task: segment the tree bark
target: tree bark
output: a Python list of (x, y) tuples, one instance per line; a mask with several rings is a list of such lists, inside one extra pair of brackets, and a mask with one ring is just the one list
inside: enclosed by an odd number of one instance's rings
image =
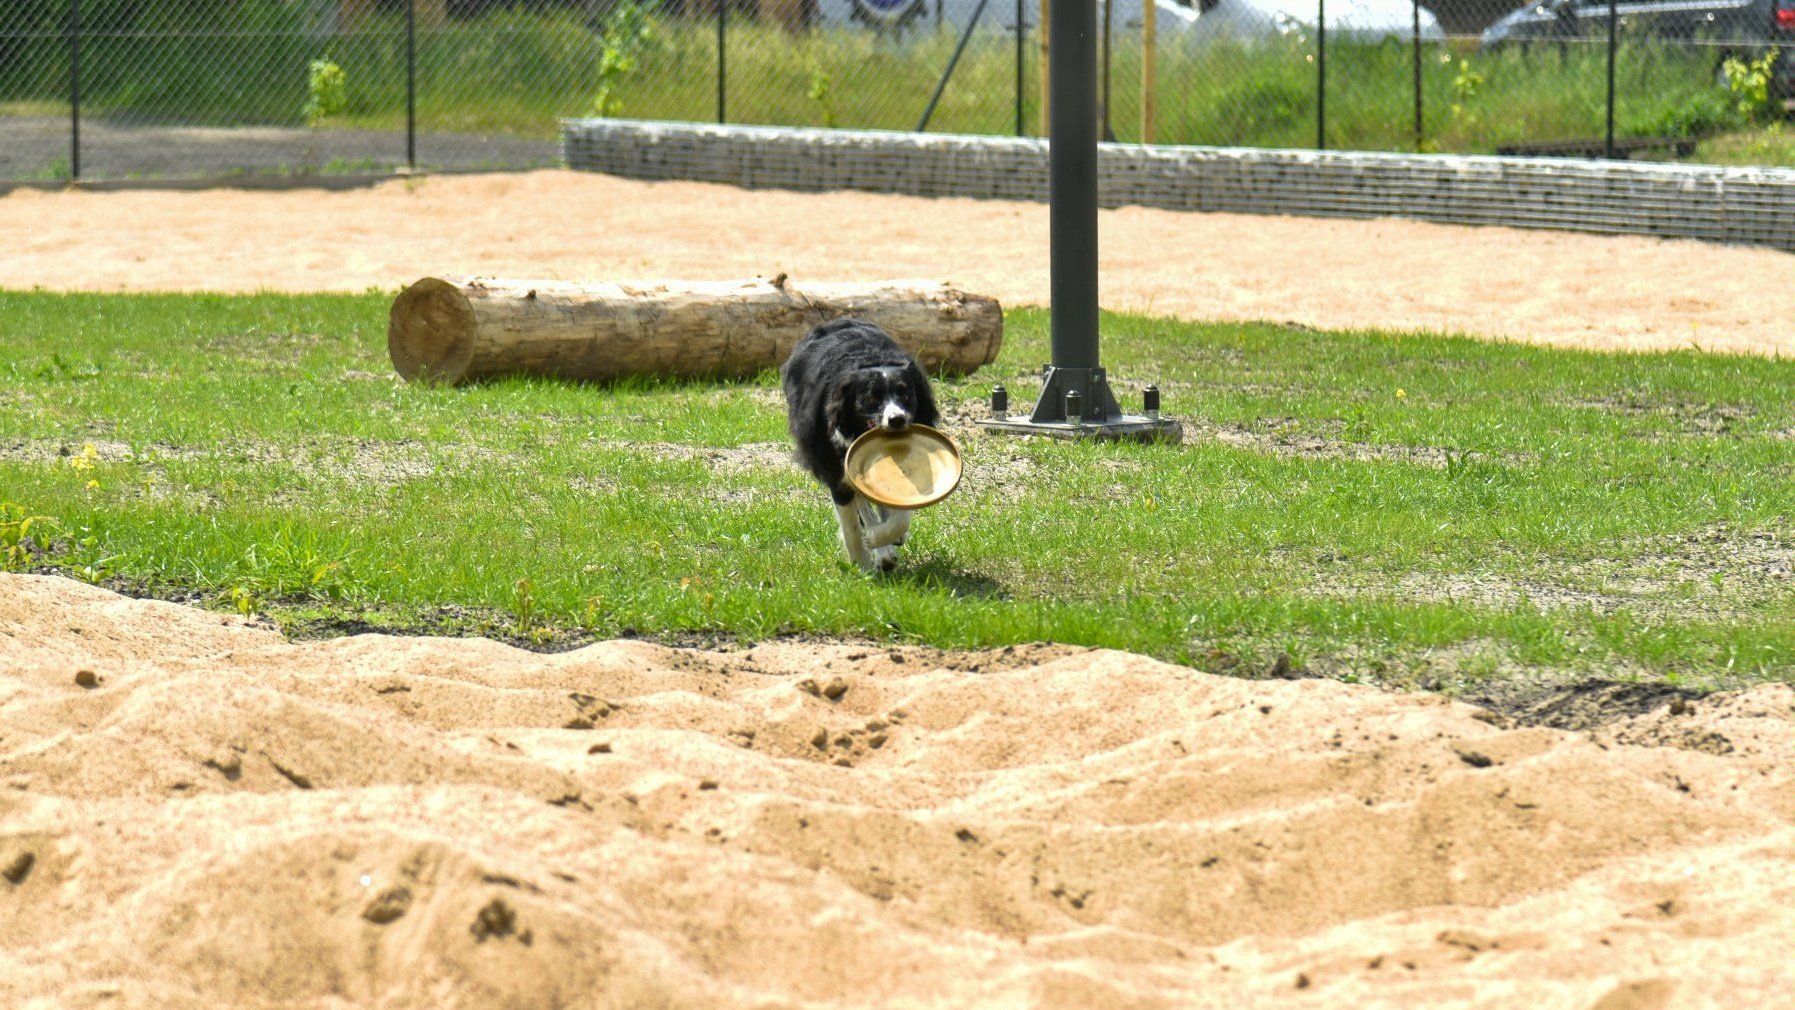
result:
[(604, 381), (635, 375), (686, 377), (746, 377), (781, 365), (797, 341), (818, 323), (850, 315), (879, 325), (915, 356), (930, 374), (966, 374), (994, 360), (1002, 343), (1002, 313), (996, 300), (938, 284), (899, 281), (886, 284), (794, 284), (781, 276), (743, 283), (663, 282), (581, 284), (561, 281), (425, 278), (409, 286), (396, 299), (389, 314), (388, 347), (393, 366), (407, 381), (450, 384), (512, 374)]

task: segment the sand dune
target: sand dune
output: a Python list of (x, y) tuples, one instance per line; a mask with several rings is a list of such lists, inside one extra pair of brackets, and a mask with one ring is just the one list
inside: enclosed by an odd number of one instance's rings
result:
[(619, 641), (546, 657), (493, 643), (375, 636), (295, 643), (236, 617), (116, 596), (66, 579), (0, 575), (0, 1006), (763, 1007), (1454, 1007), (1604, 1010), (1779, 1006), (1795, 988), (1795, 691), (1780, 684), (1660, 710), (1582, 733), (1509, 726), (1469, 706), (1333, 683), (1231, 680), (1114, 652), (1039, 646), (981, 654), (783, 642), (718, 653)]

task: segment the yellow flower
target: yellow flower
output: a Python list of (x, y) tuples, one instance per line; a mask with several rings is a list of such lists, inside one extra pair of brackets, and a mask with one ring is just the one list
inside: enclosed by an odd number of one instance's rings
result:
[(89, 489), (97, 489), (101, 487), (100, 482), (96, 479), (90, 479), (85, 486)]
[(77, 456), (71, 456), (66, 459), (67, 464), (72, 468), (78, 470), (87, 470), (93, 467), (98, 457), (97, 447), (92, 443), (85, 443), (81, 453)]
[(1395, 392), (1395, 396), (1399, 399), (1405, 399), (1407, 395), (1405, 390), (1399, 387)]

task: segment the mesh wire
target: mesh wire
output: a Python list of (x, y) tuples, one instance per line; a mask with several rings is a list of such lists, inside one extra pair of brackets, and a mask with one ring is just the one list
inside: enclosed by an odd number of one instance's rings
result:
[[(559, 121), (578, 116), (1042, 136), (1041, 0), (602, 0), (12, 0), (0, 16), (0, 180), (38, 180), (99, 179), (386, 173), (411, 163), (432, 170), (537, 167), (559, 162)], [(1189, 0), (1165, 0), (1157, 7), (1152, 112), (1148, 116), (1143, 0), (1099, 0), (1097, 15), (1103, 136), (1123, 142), (1389, 151), (1603, 154), (1610, 126), (1608, 3), (1550, 0), (1515, 10), (1514, 0)], [(1795, 31), (1776, 28), (1780, 0), (1692, 8), (1676, 25), (1643, 14), (1656, 5), (1616, 0), (1612, 119), (1620, 154), (1759, 164), (1795, 164), (1795, 144), (1780, 138), (1780, 102), (1790, 95)], [(79, 93), (79, 145), (72, 137)]]

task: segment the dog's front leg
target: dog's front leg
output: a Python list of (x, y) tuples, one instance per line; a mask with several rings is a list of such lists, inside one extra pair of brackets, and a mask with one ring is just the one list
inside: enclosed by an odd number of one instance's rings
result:
[(867, 545), (860, 521), (859, 510), (860, 499), (857, 494), (846, 503), (836, 503), (836, 508), (842, 541), (851, 560), (864, 571), (870, 572), (878, 565)]
[(864, 516), (866, 542), (873, 548), (902, 546), (906, 542), (911, 518), (911, 510), (901, 509), (886, 509), (880, 508), (873, 515), (872, 521), (867, 522)]

